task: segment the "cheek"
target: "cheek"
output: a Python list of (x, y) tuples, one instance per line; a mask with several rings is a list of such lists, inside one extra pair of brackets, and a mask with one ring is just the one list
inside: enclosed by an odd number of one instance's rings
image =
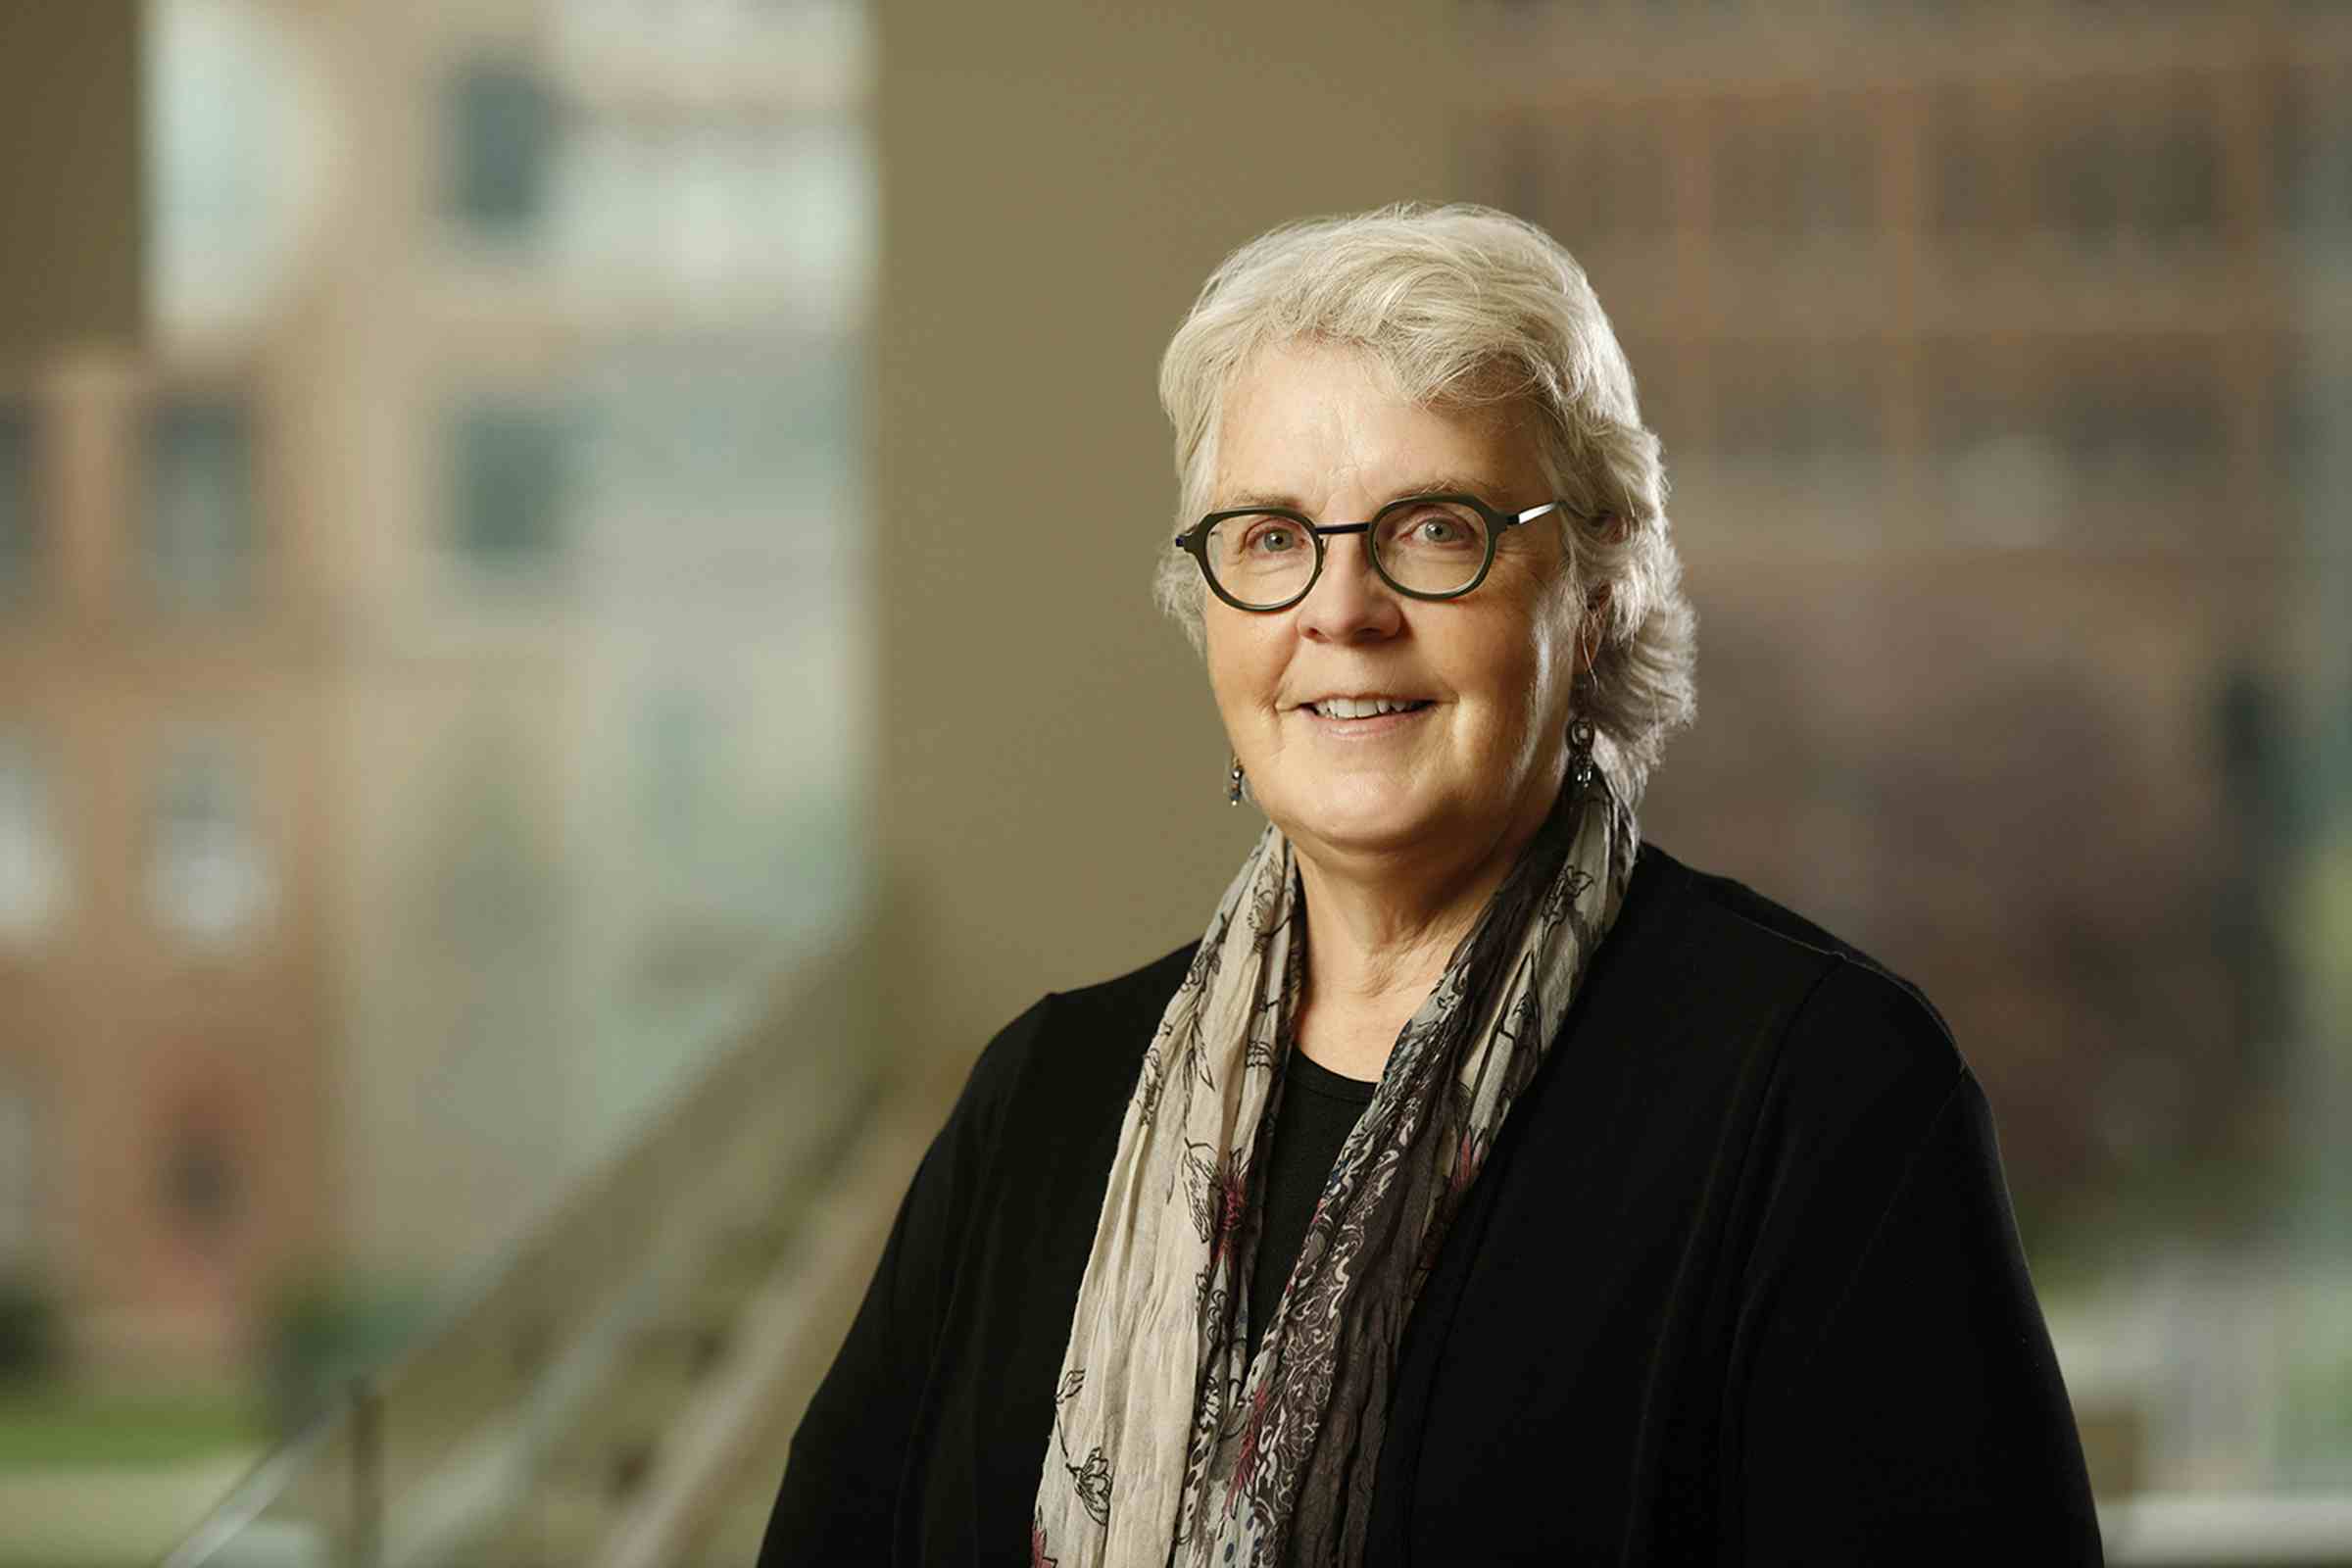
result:
[(1568, 640), (1559, 635), (1553, 624), (1547, 620), (1533, 640), (1531, 651), (1532, 663), (1531, 690), (1539, 714), (1546, 724), (1556, 716), (1563, 725), (1570, 681)]
[(1265, 706), (1271, 699), (1273, 677), (1280, 672), (1271, 658), (1271, 644), (1251, 626), (1234, 623), (1235, 612), (1227, 611), (1222, 617), (1212, 614), (1203, 626), (1207, 669), (1213, 697), (1221, 712), (1233, 717)]
[(1563, 641), (1551, 621), (1539, 619), (1531, 626), (1522, 621), (1514, 628), (1515, 636), (1497, 640), (1487, 652), (1498, 701), (1497, 723), (1519, 752), (1531, 758), (1540, 753), (1553, 730), (1564, 732), (1568, 717), (1569, 683), (1561, 650)]
[(1531, 612), (1526, 644), (1530, 700), (1543, 725), (1548, 728), (1555, 719), (1564, 727), (1573, 680), (1574, 635), (1565, 609), (1567, 594), (1556, 585), (1540, 596)]

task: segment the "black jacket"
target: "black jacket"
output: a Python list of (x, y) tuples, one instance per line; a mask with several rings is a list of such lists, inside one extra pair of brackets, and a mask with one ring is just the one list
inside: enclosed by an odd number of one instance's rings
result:
[[(1626, 903), (1545, 1061), (1505, 1123), (1406, 1328), (1376, 1491), (1369, 1563), (2098, 1563), (2100, 1544), (2077, 1434), (2014, 1226), (1985, 1098), (1932, 1006), (1866, 957), (1738, 884), (1698, 874), (1644, 845)], [(797, 1434), (760, 1563), (1024, 1564), (1059, 1361), (1139, 1058), (1191, 956), (1189, 947), (1118, 980), (1043, 1000), (994, 1039), (914, 1179), (858, 1319)]]

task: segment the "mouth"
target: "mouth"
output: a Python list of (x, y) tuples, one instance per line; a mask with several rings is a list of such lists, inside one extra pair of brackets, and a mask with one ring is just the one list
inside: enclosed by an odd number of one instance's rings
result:
[(1301, 710), (1322, 718), (1347, 723), (1363, 722), (1393, 715), (1415, 712), (1433, 706), (1430, 701), (1380, 696), (1327, 697), (1298, 705)]

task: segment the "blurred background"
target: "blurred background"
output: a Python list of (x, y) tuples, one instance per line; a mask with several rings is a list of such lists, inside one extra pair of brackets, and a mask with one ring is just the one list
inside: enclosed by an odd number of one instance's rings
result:
[(1584, 260), (1625, 341), (1675, 484), (1671, 510), (1701, 619), (1700, 722), (1672, 746), (1642, 815), (1649, 837), (1820, 919), (1925, 987), (1983, 1077), (2118, 1562), (2352, 1562), (2352, 10), (2323, 3), (1859, 0), (1207, 0), (1176, 10), (1048, 0), (978, 9), (897, 0), (0, 0), (0, 1564), (749, 1562), (800, 1406), (836, 1347), (906, 1177), (979, 1046), (1039, 993), (1119, 973), (1196, 935), (1257, 822), (1223, 806), (1225, 752), (1196, 660), (1148, 600), (1174, 501), (1155, 357), (1215, 260), (1273, 221), (1404, 198), (1488, 200), (1545, 224)]

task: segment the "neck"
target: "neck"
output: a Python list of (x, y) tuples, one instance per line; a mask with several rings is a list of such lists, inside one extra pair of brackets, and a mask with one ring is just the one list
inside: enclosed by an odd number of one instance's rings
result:
[(1461, 940), (1466, 936), (1533, 835), (1532, 826), (1496, 841), (1488, 854), (1441, 877), (1383, 878), (1354, 875), (1300, 849), (1298, 859), (1307, 917), (1306, 983), (1296, 1031), (1298, 1048), (1322, 1066), (1358, 1079), (1379, 1079), (1398, 1033), (1435, 987)]

